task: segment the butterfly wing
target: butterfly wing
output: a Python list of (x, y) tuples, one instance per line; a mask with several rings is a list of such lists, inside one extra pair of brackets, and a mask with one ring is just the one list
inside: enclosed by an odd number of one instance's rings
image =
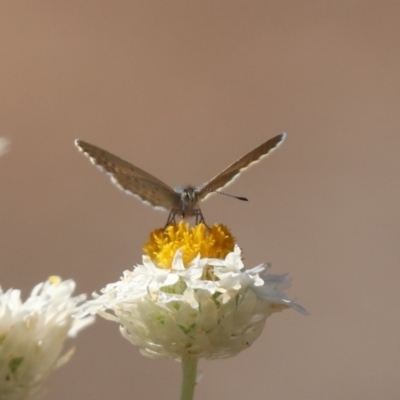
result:
[(280, 145), (286, 137), (285, 132), (272, 138), (248, 153), (232, 164), (198, 190), (199, 200), (204, 200), (214, 192), (223, 188), (230, 184), (238, 177), (241, 172), (268, 155)]
[(96, 146), (81, 140), (77, 139), (75, 143), (79, 150), (85, 154), (90, 159), (93, 164), (97, 166), (104, 172), (110, 175), (112, 182), (127, 193), (138, 198), (143, 202), (157, 209), (168, 210), (175, 208), (180, 199), (179, 195), (170, 187), (150, 174), (112, 154)]

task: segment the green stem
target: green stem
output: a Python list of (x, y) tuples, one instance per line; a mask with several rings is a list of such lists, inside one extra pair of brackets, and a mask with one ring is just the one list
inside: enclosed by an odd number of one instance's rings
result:
[(194, 400), (194, 391), (196, 383), (198, 361), (197, 357), (195, 357), (185, 354), (187, 355), (182, 356), (181, 362), (182, 368), (182, 379), (181, 396), (181, 400)]

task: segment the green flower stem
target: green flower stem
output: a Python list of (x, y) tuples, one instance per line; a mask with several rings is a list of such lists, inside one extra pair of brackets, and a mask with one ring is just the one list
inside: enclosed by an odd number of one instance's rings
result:
[(186, 355), (182, 356), (181, 362), (182, 368), (182, 380), (181, 395), (180, 400), (194, 400), (194, 391), (196, 383), (197, 372), (198, 358), (186, 354)]

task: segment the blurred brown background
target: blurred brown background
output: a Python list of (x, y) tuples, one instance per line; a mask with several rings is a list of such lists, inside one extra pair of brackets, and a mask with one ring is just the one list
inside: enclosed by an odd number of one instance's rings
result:
[[(53, 274), (77, 280), (77, 293), (97, 291), (107, 283), (116, 281), (124, 270), (141, 261), (141, 247), (151, 229), (164, 225), (167, 215), (155, 211), (120, 192), (74, 148), (73, 139), (82, 138), (127, 159), (172, 185), (203, 183), (247, 151), (282, 131), (289, 132), (285, 145), (230, 186), (228, 192), (250, 198), (249, 204), (215, 195), (202, 206), (207, 221), (228, 223), (244, 251), (248, 267), (272, 261), (274, 273), (290, 273), (294, 283), (289, 293), (313, 314), (307, 318), (291, 310), (271, 317), (261, 338), (247, 351), (232, 359), (200, 363), (204, 376), (197, 389), (196, 399), (396, 399), (400, 398), (399, 242), (400, 58), (400, 3), (396, 1), (301, 2), (297, 1), (68, 1), (1, 1), (0, 6), (0, 135), (12, 140), (11, 151), (0, 159), (1, 221), (1, 287), (22, 288), (26, 296), (33, 285)], [(78, 337), (75, 358), (53, 376), (47, 399), (178, 399), (180, 379), (179, 363), (146, 359), (119, 334), (117, 325), (101, 320)]]

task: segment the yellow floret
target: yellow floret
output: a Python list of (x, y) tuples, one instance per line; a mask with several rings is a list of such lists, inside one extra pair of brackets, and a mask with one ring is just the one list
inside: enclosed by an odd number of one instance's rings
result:
[(235, 244), (234, 238), (226, 226), (219, 224), (215, 224), (209, 228), (205, 224), (201, 223), (189, 229), (189, 224), (180, 221), (177, 225), (170, 225), (164, 229), (157, 229), (150, 234), (150, 241), (144, 245), (143, 250), (160, 268), (170, 268), (175, 254), (178, 249), (182, 249), (183, 261), (186, 267), (199, 253), (202, 258), (215, 258), (224, 259), (229, 252), (232, 252)]

